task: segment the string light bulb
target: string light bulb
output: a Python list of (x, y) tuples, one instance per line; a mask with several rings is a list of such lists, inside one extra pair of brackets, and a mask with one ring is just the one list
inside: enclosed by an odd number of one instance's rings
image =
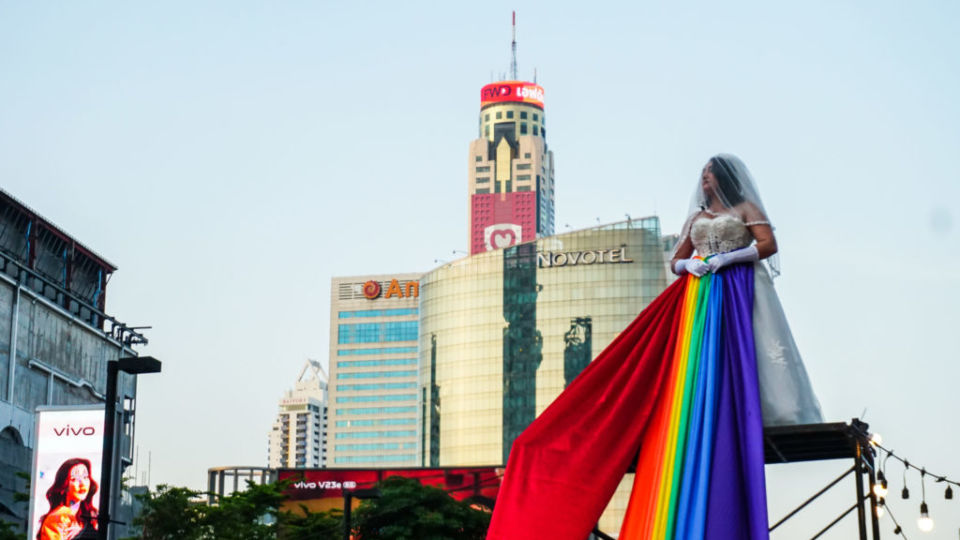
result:
[(906, 483), (906, 474), (909, 467), (909, 463), (907, 460), (903, 460), (904, 465), (903, 478), (903, 484), (904, 486), (901, 493), (902, 499), (909, 499), (909, 490)]
[(876, 515), (878, 519), (882, 518), (884, 514), (884, 511), (885, 499), (881, 497), (877, 502), (876, 511)]
[(950, 485), (947, 486), (947, 487), (944, 495), (945, 499), (949, 500), (953, 499), (953, 493), (952, 489)]
[(926, 503), (922, 501), (920, 509), (920, 516), (917, 522), (918, 528), (923, 532), (929, 532), (933, 530), (934, 526), (934, 522), (929, 516), (928, 508)]
[(877, 475), (878, 482), (874, 484), (873, 489), (874, 494), (878, 497), (882, 499), (887, 495), (888, 491), (888, 484), (884, 472), (880, 470)]
[(869, 440), (870, 444), (874, 446), (875, 447), (881, 445), (883, 441), (882, 436), (878, 433), (872, 433)]

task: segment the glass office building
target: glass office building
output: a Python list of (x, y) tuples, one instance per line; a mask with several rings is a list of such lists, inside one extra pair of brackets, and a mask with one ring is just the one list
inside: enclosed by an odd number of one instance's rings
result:
[(330, 370), (328, 416), (327, 465), (333, 467), (393, 467), (418, 465), (418, 362), (417, 347), (419, 332), (419, 294), (418, 273), (333, 278), (331, 291)]
[[(423, 276), (420, 282), (420, 374), (422, 443), (418, 462), (425, 467), (505, 464), (513, 440), (667, 285), (671, 278), (664, 260), (668, 253), (661, 237), (658, 218), (652, 217), (570, 232), (472, 256), (441, 266)], [(603, 521), (614, 531), (624, 510), (631, 477), (615, 498)]]

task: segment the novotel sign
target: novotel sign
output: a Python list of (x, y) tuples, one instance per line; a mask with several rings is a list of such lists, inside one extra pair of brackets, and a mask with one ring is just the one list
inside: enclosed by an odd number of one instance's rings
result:
[(612, 264), (633, 263), (634, 261), (628, 258), (624, 246), (619, 248), (609, 249), (557, 252), (553, 251), (541, 251), (537, 252), (538, 260), (538, 267), (542, 268), (602, 264)]
[(485, 85), (481, 91), (481, 107), (490, 104), (508, 102), (517, 102), (531, 104), (536, 106), (542, 109), (544, 105), (544, 91), (542, 87), (533, 83), (514, 81), (505, 81)]

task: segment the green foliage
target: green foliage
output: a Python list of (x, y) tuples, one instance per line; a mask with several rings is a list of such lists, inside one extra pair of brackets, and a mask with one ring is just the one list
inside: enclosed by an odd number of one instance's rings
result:
[[(29, 502), (30, 498), (31, 477), (30, 477), (29, 473), (22, 471), (15, 471), (15, 476), (25, 481), (24, 492), (18, 491), (14, 492), (13, 497), (14, 502)], [(0, 540), (6, 537), (0, 536)]]
[(380, 485), (382, 498), (364, 501), (354, 514), (352, 524), (357, 538), (363, 540), (439, 540), (444, 539), (467, 540), (484, 540), (490, 517), (487, 513), (473, 509), (466, 503), (455, 500), (440, 488), (422, 485), (416, 480), (395, 476), (385, 479)]
[(15, 525), (9, 522), (0, 520), (0, 540), (25, 540), (27, 536), (23, 533), (17, 533), (15, 530)]
[(221, 498), (215, 506), (209, 506), (202, 502), (206, 494), (188, 489), (161, 485), (153, 492), (138, 496), (143, 505), (141, 513), (133, 522), (141, 531), (140, 540), (272, 540), (278, 538), (286, 540), (339, 540), (342, 535), (342, 518), (339, 511), (331, 513), (311, 513), (304, 510), (305, 515), (278, 511), (285, 498), (283, 491), (286, 484), (269, 484), (261, 485), (248, 482), (247, 489)]
[(247, 489), (222, 498), (216, 506), (207, 508), (205, 521), (214, 538), (222, 540), (264, 540), (276, 538), (276, 527), (278, 508), (285, 498), (280, 484), (269, 484), (259, 485), (248, 481)]
[(155, 492), (149, 492), (137, 496), (143, 506), (140, 515), (134, 519), (134, 525), (140, 528), (142, 532), (140, 538), (144, 540), (198, 540), (210, 537), (206, 535), (208, 529), (205, 523), (208, 507), (194, 502), (202, 493), (190, 489), (160, 485)]
[[(141, 540), (341, 540), (343, 532), (343, 517), (341, 511), (314, 513), (301, 505), (302, 513), (280, 511), (286, 484), (257, 485), (249, 482), (246, 490), (222, 497), (215, 506), (205, 505), (206, 494), (184, 488), (159, 486), (156, 491), (138, 496), (144, 508), (134, 522), (142, 531)], [(380, 484), (382, 498), (364, 501), (353, 514), (352, 522), (355, 539), (364, 540), (483, 540), (489, 523), (489, 515), (454, 499), (441, 489), (421, 485), (417, 480), (391, 476)]]
[(343, 518), (342, 513), (338, 508), (327, 512), (310, 512), (305, 506), (301, 505), (303, 514), (289, 513), (281, 514), (278, 538), (285, 540), (341, 540), (343, 533)]

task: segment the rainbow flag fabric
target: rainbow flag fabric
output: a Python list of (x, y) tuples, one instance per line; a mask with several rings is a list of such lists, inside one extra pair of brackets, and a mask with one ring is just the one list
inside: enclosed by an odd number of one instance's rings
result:
[(592, 529), (632, 461), (636, 459), (637, 471), (628, 509), (619, 539), (768, 539), (761, 414), (752, 325), (753, 265), (736, 265), (700, 278), (685, 274), (649, 305), (583, 372), (514, 442), (487, 538), (584, 540)]

